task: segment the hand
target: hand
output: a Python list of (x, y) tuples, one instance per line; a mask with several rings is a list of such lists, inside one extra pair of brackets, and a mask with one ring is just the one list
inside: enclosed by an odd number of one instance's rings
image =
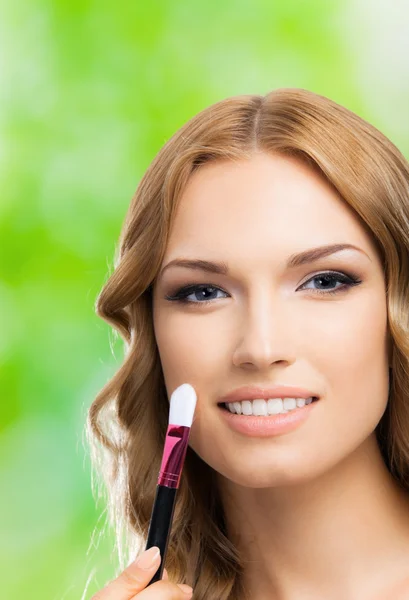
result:
[(146, 564), (153, 556), (158, 547), (152, 547), (140, 556), (123, 571), (120, 575), (101, 590), (94, 595), (91, 600), (188, 600), (192, 597), (193, 591), (191, 587), (184, 584), (176, 584), (169, 581), (168, 574), (165, 568), (162, 580), (147, 586), (160, 565), (161, 560), (160, 553), (150, 566)]

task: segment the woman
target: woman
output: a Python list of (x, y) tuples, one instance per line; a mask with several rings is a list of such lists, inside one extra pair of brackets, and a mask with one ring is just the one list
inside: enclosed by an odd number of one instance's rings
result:
[[(181, 128), (159, 152), (140, 183), (124, 224), (114, 271), (97, 298), (97, 314), (121, 333), (127, 347), (124, 363), (94, 401), (89, 412), (89, 437), (97, 461), (97, 440), (108, 450), (110, 470), (101, 462), (108, 490), (110, 514), (117, 528), (119, 552), (124, 565), (121, 531), (128, 532), (129, 561), (146, 540), (167, 424), (170, 394), (182, 383), (191, 383), (198, 397), (166, 561), (169, 578), (144, 588), (159, 564), (144, 579), (134, 562), (97, 596), (113, 600), (186, 597), (172, 581), (182, 581), (193, 587), (194, 600), (283, 600), (336, 599), (383, 600), (409, 597), (409, 309), (409, 164), (395, 146), (373, 126), (327, 98), (299, 89), (278, 89), (264, 96), (231, 97), (206, 109)], [(263, 431), (266, 411), (276, 412), (299, 411), (299, 422), (285, 430)], [(259, 386), (245, 401), (223, 406), (226, 394), (243, 386)], [(255, 410), (256, 432), (241, 427), (250, 411)]]

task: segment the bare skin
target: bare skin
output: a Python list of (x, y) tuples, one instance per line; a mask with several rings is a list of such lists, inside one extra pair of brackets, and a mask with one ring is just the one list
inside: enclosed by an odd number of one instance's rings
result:
[[(399, 600), (398, 593), (409, 595), (409, 498), (386, 470), (376, 441), (375, 429), (386, 409), (388, 398), (390, 355), (385, 284), (382, 265), (372, 240), (353, 211), (323, 178), (295, 159), (260, 153), (245, 161), (207, 163), (192, 176), (182, 196), (162, 266), (179, 257), (227, 262), (229, 274), (218, 274), (177, 266), (168, 267), (154, 287), (154, 327), (168, 394), (185, 381), (194, 386), (198, 399), (189, 445), (218, 475), (230, 535), (242, 554), (245, 566), (244, 579), (253, 600)], [(229, 429), (216, 406), (224, 394), (244, 384), (272, 384), (300, 385), (321, 397), (309, 419), (293, 432), (264, 439), (246, 436)], [(363, 251), (345, 250), (290, 270), (285, 263), (293, 253), (333, 243), (351, 243)], [(356, 275), (361, 283), (347, 287), (337, 280), (324, 289), (345, 288), (334, 294), (316, 292), (323, 289), (319, 275), (331, 272)], [(185, 285), (207, 285), (206, 306), (200, 289), (190, 293), (185, 304), (165, 299)]]

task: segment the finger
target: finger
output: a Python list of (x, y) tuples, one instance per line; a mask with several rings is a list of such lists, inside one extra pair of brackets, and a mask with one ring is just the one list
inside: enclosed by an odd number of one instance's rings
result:
[(145, 589), (160, 565), (161, 557), (157, 547), (152, 547), (144, 552), (121, 573), (117, 578), (112, 581), (91, 600), (131, 600), (137, 594)]

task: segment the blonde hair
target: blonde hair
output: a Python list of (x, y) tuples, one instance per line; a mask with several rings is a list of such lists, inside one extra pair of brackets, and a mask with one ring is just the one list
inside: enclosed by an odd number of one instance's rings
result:
[[(375, 432), (387, 468), (404, 488), (409, 488), (409, 164), (391, 141), (360, 117), (327, 98), (302, 89), (277, 89), (264, 96), (244, 95), (225, 99), (205, 109), (184, 125), (161, 149), (145, 173), (132, 200), (124, 222), (114, 262), (114, 269), (97, 298), (96, 313), (124, 339), (125, 356), (120, 368), (98, 394), (89, 409), (86, 429), (94, 469), (104, 477), (109, 519), (116, 532), (116, 542), (121, 570), (145, 547), (168, 419), (167, 395), (153, 328), (152, 311), (152, 286), (159, 271), (180, 197), (191, 174), (207, 161), (249, 158), (256, 150), (295, 156), (319, 171), (353, 209), (375, 242), (384, 266), (387, 300), (392, 378), (387, 408)], [(223, 509), (213, 470), (189, 446), (177, 499), (166, 564), (171, 581), (187, 583), (193, 587), (195, 600), (234, 600), (245, 596), (242, 578), (243, 564), (237, 550), (227, 536)]]

